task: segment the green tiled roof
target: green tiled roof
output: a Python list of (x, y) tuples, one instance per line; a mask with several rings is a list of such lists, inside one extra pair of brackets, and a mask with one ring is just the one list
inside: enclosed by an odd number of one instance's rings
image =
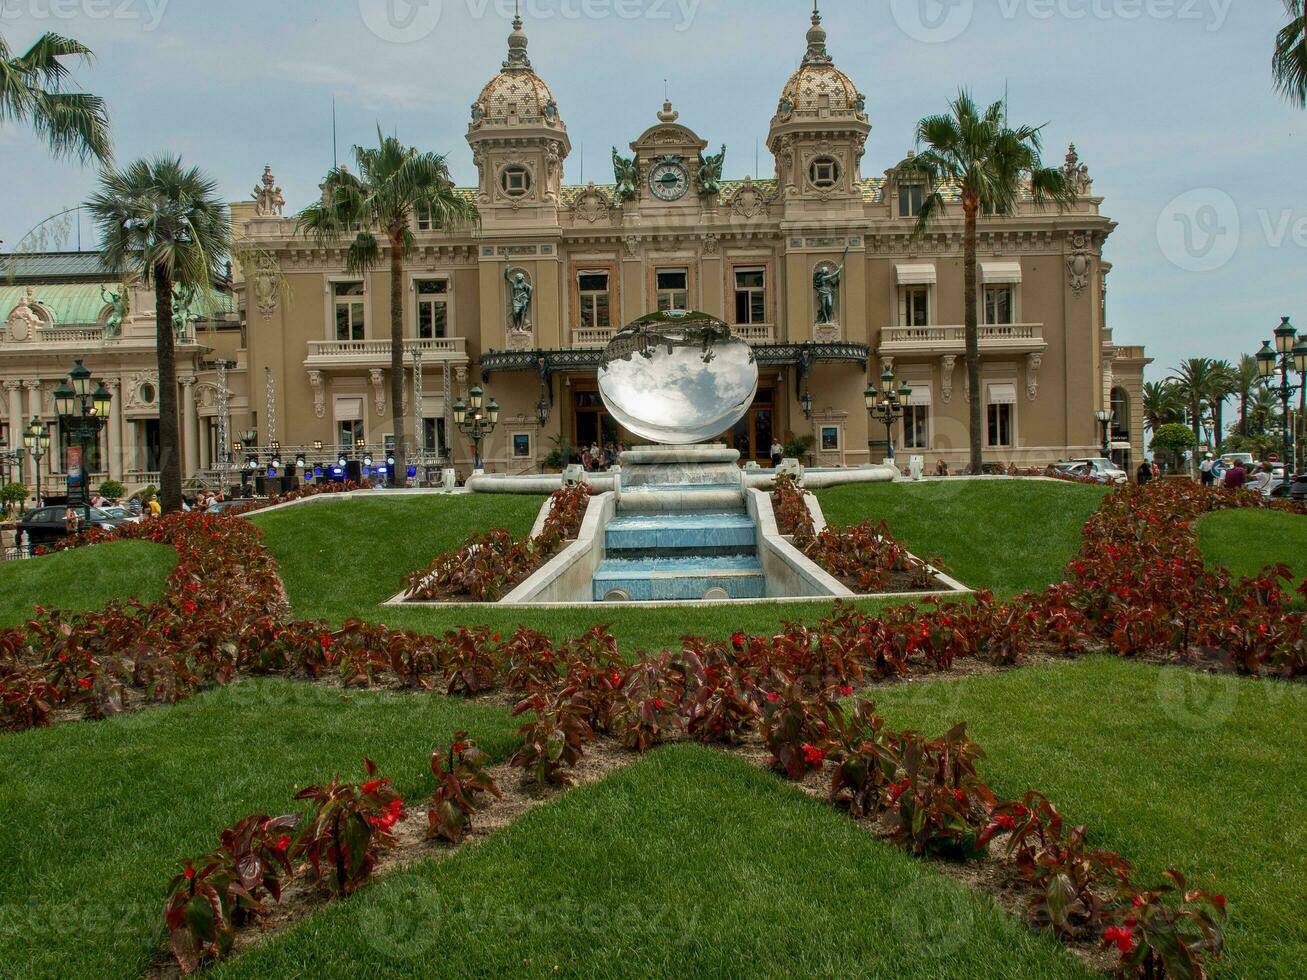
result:
[(95, 281), (114, 281), (116, 277), (102, 268), (100, 264), (100, 253), (95, 251), (76, 252), (28, 253), (12, 253), (0, 255), (0, 281), (8, 282), (27, 281), (48, 281), (56, 279), (77, 279)]
[[(98, 321), (100, 313), (106, 305), (100, 294), (100, 284), (52, 284), (33, 286), (33, 302), (41, 306), (50, 313), (56, 325), (73, 324), (94, 324)], [(0, 322), (5, 321), (26, 295), (28, 285), (0, 285)]]

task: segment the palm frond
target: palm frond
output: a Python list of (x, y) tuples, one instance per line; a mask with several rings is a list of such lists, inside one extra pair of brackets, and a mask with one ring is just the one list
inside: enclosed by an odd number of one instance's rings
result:
[(1272, 71), (1276, 89), (1293, 104), (1302, 107), (1307, 106), (1307, 4), (1302, 0), (1283, 0), (1290, 20), (1277, 34), (1272, 61)]

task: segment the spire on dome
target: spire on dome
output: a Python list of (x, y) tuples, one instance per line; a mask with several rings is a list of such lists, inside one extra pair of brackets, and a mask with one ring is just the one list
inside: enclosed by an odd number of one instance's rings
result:
[(812, 26), (807, 34), (808, 48), (802, 63), (804, 66), (833, 64), (833, 60), (829, 54), (826, 45), (827, 33), (822, 24), (822, 20), (816, 0), (814, 0)]
[(532, 68), (527, 52), (528, 42), (527, 36), (523, 30), (523, 23), (520, 12), (520, 1), (516, 6), (513, 24), (513, 30), (508, 39), (508, 59), (501, 65), (505, 71), (514, 70), (531, 70)]

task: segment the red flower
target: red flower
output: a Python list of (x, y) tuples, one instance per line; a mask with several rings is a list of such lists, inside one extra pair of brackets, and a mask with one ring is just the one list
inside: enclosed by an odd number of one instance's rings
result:
[(83, 689), (88, 689), (92, 687), (93, 681), (91, 678), (79, 678), (77, 681), (78, 686)]
[(326, 634), (322, 634), (319, 639), (320, 646), (325, 651), (330, 649), (332, 642), (330, 635)]
[(746, 643), (746, 636), (741, 632), (735, 632), (731, 639), (732, 645), (738, 650), (743, 649)]
[(665, 703), (664, 699), (660, 698), (655, 698), (653, 702), (654, 708), (657, 710), (661, 710), (665, 707)]
[(842, 696), (847, 697), (852, 696), (854, 688), (849, 684), (844, 684), (839, 687), (839, 691)]
[(188, 866), (183, 873), (185, 879), (189, 881), (195, 878), (196, 873), (194, 868)]
[(275, 846), (277, 851), (284, 852), (289, 849), (291, 842), (291, 838), (286, 835), (282, 835), (277, 841)]
[(995, 817), (995, 823), (1004, 830), (1009, 831), (1014, 830), (1014, 821), (1012, 816), (1007, 814), (1000, 814)]
[(810, 744), (806, 743), (802, 746), (805, 760), (810, 766), (817, 766), (821, 764), (826, 756), (826, 752)]
[(1132, 900), (1132, 904), (1136, 907), (1142, 907), (1147, 904), (1146, 899), (1141, 895), (1136, 895)]
[(193, 601), (189, 599), (185, 599), (182, 603), (183, 611), (187, 614), (193, 614), (197, 608), (197, 604)]
[(360, 787), (361, 791), (364, 795), (370, 795), (375, 793), (384, 786), (388, 785), (389, 780), (383, 779), (377, 779), (366, 782)]
[(610, 676), (611, 684), (615, 687), (621, 686), (621, 676), (619, 672), (613, 671)]
[(452, 749), (454, 753), (459, 754), (463, 753), (466, 747), (464, 742), (457, 742), (453, 745)]
[(492, 641), (496, 643), (501, 643), (501, 633), (495, 633), (492, 637)]
[(769, 703), (777, 703), (779, 696), (777, 692), (772, 691), (766, 693), (766, 698)]
[(1224, 911), (1226, 907), (1226, 900), (1223, 894), (1219, 894), (1214, 896), (1214, 900), (1219, 907)]
[(955, 799), (960, 803), (967, 803), (967, 794), (961, 789), (955, 789), (952, 791)]
[(1134, 949), (1134, 942), (1131, 930), (1117, 925), (1106, 929), (1104, 933), (1105, 943), (1114, 944), (1121, 953), (1128, 954)]

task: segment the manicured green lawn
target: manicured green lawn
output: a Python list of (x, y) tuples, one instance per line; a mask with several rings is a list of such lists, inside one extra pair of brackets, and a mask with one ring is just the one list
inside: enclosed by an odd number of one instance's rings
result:
[(1004, 915), (992, 904), (867, 834), (826, 804), (803, 796), (774, 777), (709, 749), (679, 745), (655, 753), (620, 773), (538, 810), (452, 860), (427, 862), (388, 878), (372, 890), (326, 909), (215, 972), (219, 977), (411, 977), (570, 976), (603, 977), (881, 977), (885, 978), (1086, 977), (1091, 975), (1057, 945)]
[[(789, 603), (776, 605), (628, 610), (572, 609), (523, 611), (471, 606), (448, 609), (380, 609), (377, 605), (397, 593), (407, 572), (426, 565), (437, 554), (457, 547), (469, 533), (498, 526), (526, 535), (544, 498), (478, 495), (341, 501), (302, 506), (253, 517), (279, 564), (297, 616), (342, 622), (352, 616), (434, 634), (462, 625), (485, 625), (507, 633), (523, 623), (557, 637), (572, 636), (607, 622), (626, 654), (676, 647), (684, 634), (723, 637), (739, 630), (763, 634), (775, 632), (785, 621), (815, 621), (830, 611), (828, 603)], [(959, 482), (915, 485), (859, 486), (821, 492), (820, 499), (832, 523), (855, 523), (873, 515), (887, 518), (894, 533), (922, 556), (942, 555), (949, 569), (969, 585), (1006, 594), (1042, 587), (1061, 578), (1063, 567), (1077, 549), (1080, 528), (1102, 497), (1098, 488), (1027, 481)], [(859, 607), (873, 612), (885, 603), (866, 602)]]
[(878, 702), (891, 723), (937, 733), (956, 720), (968, 720), (973, 737), (989, 753), (982, 774), (1001, 795), (1016, 796), (1033, 787), (1043, 791), (1072, 819), (1090, 826), (1093, 842), (1119, 850), (1151, 877), (1170, 867), (1186, 872), (1199, 885), (1226, 894), (1230, 908), (1229, 957), (1214, 973), (1226, 977), (1298, 977), (1307, 958), (1307, 919), (1302, 914), (1303, 887), (1307, 879), (1307, 814), (1302, 805), (1307, 786), (1307, 687), (1218, 676), (1103, 658), (1092, 659), (960, 681), (898, 687), (881, 693)]
[(112, 599), (134, 597), (151, 603), (163, 595), (166, 577), (176, 564), (176, 552), (170, 547), (149, 542), (127, 541), (109, 543), (25, 561), (0, 563), (0, 626), (20, 625), (33, 615), (35, 605), (72, 611), (98, 608)]
[(5, 830), (0, 836), (0, 975), (7, 977), (140, 977), (164, 941), (160, 930), (163, 892), (180, 859), (212, 849), (222, 828), (251, 813), (287, 814), (301, 806), (290, 799), (298, 789), (336, 773), (362, 779), (361, 756), (371, 755), (407, 798), (430, 791), (429, 752), (460, 728), (468, 730), (492, 753), (503, 758), (513, 746), (515, 724), (504, 712), (434, 696), (349, 693), (277, 680), (245, 682), (170, 708), (156, 708), (103, 723), (72, 724), (0, 738), (0, 809)]
[(836, 525), (856, 524), (866, 520), (886, 520), (894, 537), (921, 558), (941, 558), (947, 571), (972, 589), (989, 589), (1002, 596), (1040, 589), (1064, 578), (1064, 567), (1078, 551), (1081, 527), (1098, 506), (1107, 490), (1096, 486), (1016, 479), (1012, 480), (953, 480), (918, 483), (849, 485), (817, 493), (827, 522)]
[(1298, 580), (1307, 578), (1307, 516), (1280, 512), (1249, 510), (1232, 510), (1205, 515), (1197, 525), (1199, 546), (1208, 562), (1226, 566), (1235, 576), (1253, 576), (1269, 565), (1283, 563), (1289, 566)]

